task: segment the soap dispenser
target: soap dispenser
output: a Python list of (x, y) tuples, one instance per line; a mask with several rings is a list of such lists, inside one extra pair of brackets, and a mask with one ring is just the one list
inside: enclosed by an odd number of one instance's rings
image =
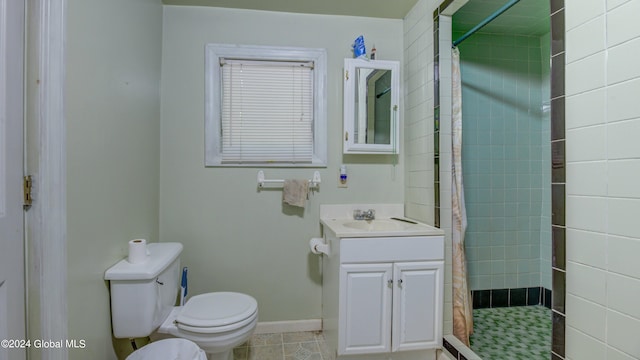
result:
[(338, 187), (341, 187), (346, 188), (347, 186), (347, 172), (346, 165), (341, 165), (340, 167), (339, 176), (339, 180)]

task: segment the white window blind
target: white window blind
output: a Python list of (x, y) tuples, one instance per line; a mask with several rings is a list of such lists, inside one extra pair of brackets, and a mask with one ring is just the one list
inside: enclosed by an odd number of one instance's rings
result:
[(221, 88), (221, 119), (220, 123), (221, 139), (221, 163), (251, 164), (268, 163), (311, 163), (314, 149), (313, 119), (314, 109), (313, 62), (267, 61), (228, 59), (220, 58)]

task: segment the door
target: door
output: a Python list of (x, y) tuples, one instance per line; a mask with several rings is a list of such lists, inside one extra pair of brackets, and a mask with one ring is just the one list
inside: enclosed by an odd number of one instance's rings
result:
[(442, 340), (442, 307), (443, 299), (442, 288), (444, 263), (440, 261), (418, 262), (394, 263), (393, 312), (393, 322), (392, 335), (393, 351), (414, 350), (434, 348), (439, 346)]
[(339, 329), (338, 355), (357, 354), (365, 354), (389, 352), (391, 348), (391, 338), (389, 329), (391, 325), (392, 277), (392, 264), (384, 263), (380, 264), (343, 264), (340, 268), (339, 313)]
[(24, 238), (22, 186), (23, 166), (23, 71), (24, 13), (25, 2), (21, 0), (0, 0), (0, 339), (19, 340), (15, 343), (3, 344), (0, 348), (0, 360), (15, 359), (22, 359), (26, 357), (24, 348), (20, 348), (20, 340), (26, 340), (25, 325), (25, 285), (24, 262)]

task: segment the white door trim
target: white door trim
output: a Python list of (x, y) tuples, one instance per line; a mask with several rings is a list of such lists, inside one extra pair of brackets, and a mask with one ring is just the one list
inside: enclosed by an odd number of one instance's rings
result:
[[(34, 182), (34, 200), (32, 208), (27, 212), (27, 228), (31, 253), (28, 269), (32, 283), (38, 290), (36, 302), (39, 304), (40, 330), (37, 336), (42, 339), (63, 340), (68, 338), (67, 286), (66, 199), (66, 147), (64, 103), (65, 88), (64, 84), (65, 66), (64, 47), (66, 15), (66, 0), (29, 0), (28, 22), (36, 43), (28, 48), (36, 53), (29, 56), (36, 59), (38, 84), (35, 94), (33, 118), (38, 134), (38, 139), (29, 143), (37, 144), (37, 148), (29, 148), (28, 150), (37, 152), (38, 164)], [(42, 360), (57, 359), (64, 360), (68, 359), (68, 351), (64, 347), (60, 349), (41, 349)]]
[[(24, 92), (24, 33), (25, 5), (23, 1), (7, 0), (0, 0), (0, 239), (0, 339), (26, 339), (26, 309), (25, 292), (26, 288), (25, 271), (22, 182), (23, 166)], [(3, 342), (0, 352), (0, 359), (26, 359), (26, 348), (7, 347)]]

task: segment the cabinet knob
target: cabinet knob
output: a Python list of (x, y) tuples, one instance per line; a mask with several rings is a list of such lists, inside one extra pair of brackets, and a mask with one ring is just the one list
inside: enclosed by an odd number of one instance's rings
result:
[(387, 282), (389, 286), (392, 286), (393, 284), (393, 280), (391, 279), (390, 278)]
[(403, 279), (399, 279), (398, 282), (398, 286), (402, 286), (403, 284)]

